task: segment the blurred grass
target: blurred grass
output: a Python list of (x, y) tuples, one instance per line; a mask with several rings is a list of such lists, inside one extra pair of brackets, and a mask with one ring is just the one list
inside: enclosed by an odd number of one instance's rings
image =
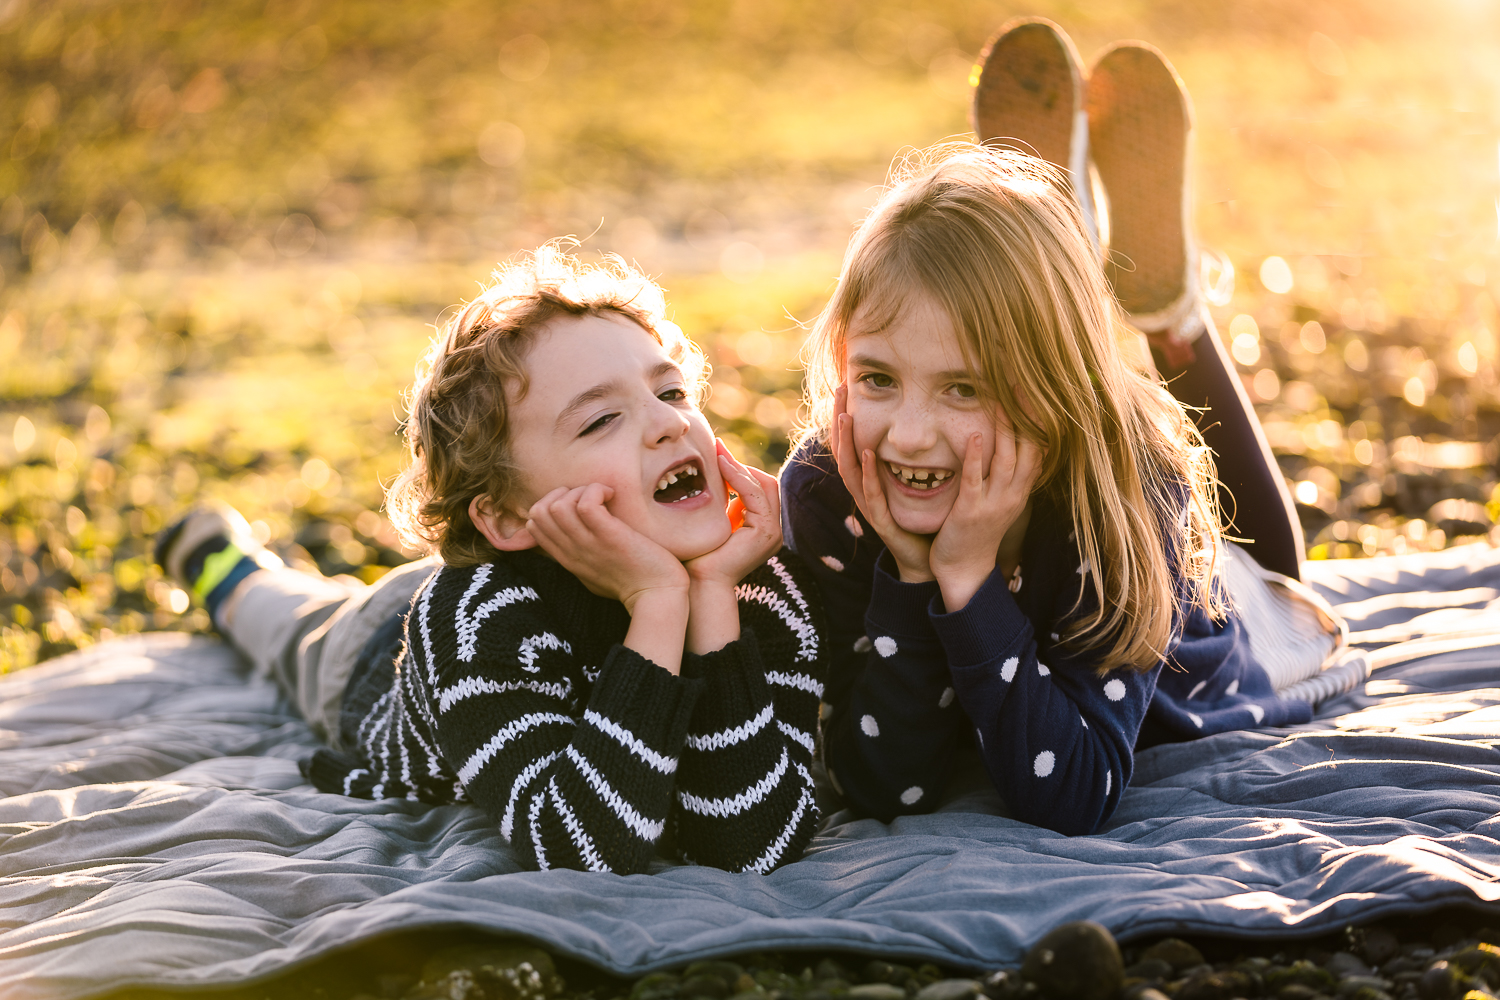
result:
[(1240, 272), (1235, 299), (1216, 313), (1297, 497), (1314, 558), (1433, 548), (1488, 535), (1500, 507), (1495, 467), (1499, 423), (1497, 199), (1500, 182), (1500, 5), (1492, 0), (1194, 3), (829, 2), (637, 2), (381, 4), (319, 0), (136, 3), (0, 0), (0, 670), (14, 669), (117, 633), (207, 626), (150, 564), (150, 536), (193, 497), (219, 496), (241, 508), (272, 547), (325, 571), (372, 578), (406, 558), (380, 514), (380, 485), (400, 469), (400, 393), (441, 311), (473, 293), (495, 260), (563, 233), (636, 260), (666, 285), (678, 321), (715, 361), (712, 419), (741, 455), (772, 469), (782, 458), (798, 400), (800, 327), (827, 297), (845, 240), (897, 151), (966, 132), (967, 72), (987, 36), (1010, 14), (1045, 13), (1072, 31), (1085, 57), (1115, 37), (1144, 37), (1166, 50), (1192, 91), (1197, 111), (1196, 201), (1202, 242), (1225, 252)]

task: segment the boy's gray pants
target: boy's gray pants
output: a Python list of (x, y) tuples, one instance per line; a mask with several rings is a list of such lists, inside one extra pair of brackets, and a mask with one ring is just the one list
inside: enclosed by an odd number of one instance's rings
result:
[(395, 613), (407, 611), (419, 586), (442, 564), (434, 557), (396, 567), (370, 587), (345, 578), (331, 579), (287, 568), (262, 570), (247, 578), (224, 634), (254, 665), (258, 672), (276, 679), (318, 736), (338, 749), (342, 700), (358, 656), (373, 633)]

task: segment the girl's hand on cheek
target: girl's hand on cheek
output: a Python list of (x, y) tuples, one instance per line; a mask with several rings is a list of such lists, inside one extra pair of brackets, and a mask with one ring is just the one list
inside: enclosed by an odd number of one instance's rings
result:
[(932, 571), (940, 584), (948, 612), (961, 610), (994, 571), (1001, 542), (1026, 509), (1044, 458), (1044, 450), (1035, 442), (1017, 435), (1002, 414), (998, 422), (988, 478), (984, 475), (982, 437), (977, 433), (971, 436), (966, 449), (958, 498), (933, 542), (931, 554)]
[(667, 550), (614, 517), (605, 505), (613, 496), (612, 489), (597, 483), (572, 489), (560, 488), (542, 497), (530, 508), (527, 527), (544, 551), (598, 595), (618, 600), (632, 613), (640, 597), (652, 592), (678, 591), (685, 596), (688, 584), (687, 572), (680, 561)]
[(841, 386), (835, 393), (834, 425), (830, 437), (830, 447), (842, 480), (862, 514), (886, 545), (897, 565), (902, 580), (906, 582), (925, 582), (934, 579), (930, 563), (931, 541), (925, 537), (906, 531), (896, 524), (886, 503), (878, 464), (872, 451), (857, 452), (853, 436), (853, 419), (847, 412), (847, 386)]
[(745, 466), (734, 459), (722, 442), (716, 442), (717, 460), (724, 481), (738, 496), (730, 502), (727, 513), (733, 529), (728, 539), (717, 549), (691, 560), (685, 564), (693, 584), (720, 583), (733, 587), (756, 567), (780, 550), (782, 546), (779, 487), (776, 479), (764, 472)]

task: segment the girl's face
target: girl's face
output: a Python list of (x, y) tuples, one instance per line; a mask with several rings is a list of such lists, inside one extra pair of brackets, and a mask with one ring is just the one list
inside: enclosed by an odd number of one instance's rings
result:
[(895, 319), (882, 329), (873, 330), (873, 311), (864, 304), (855, 312), (846, 335), (845, 383), (848, 388), (847, 411), (853, 420), (853, 439), (858, 453), (873, 451), (885, 500), (897, 525), (908, 533), (928, 535), (938, 532), (957, 498), (966, 446), (972, 434), (980, 434), (986, 476), (994, 449), (998, 408), (981, 393), (982, 382), (966, 363), (953, 322), (945, 310), (926, 292), (909, 293)]

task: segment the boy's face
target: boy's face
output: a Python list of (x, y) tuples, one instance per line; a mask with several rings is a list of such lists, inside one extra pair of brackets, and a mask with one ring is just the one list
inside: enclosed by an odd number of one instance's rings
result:
[(600, 482), (614, 491), (606, 508), (621, 521), (684, 561), (715, 550), (727, 540), (732, 530), (726, 513), (727, 491), (717, 463), (714, 433), (690, 397), (686, 380), (663, 346), (650, 334), (625, 316), (609, 313), (554, 318), (537, 332), (524, 361), (530, 386), (521, 399), (510, 393), (511, 451), (522, 485), (506, 507), (523, 516), (536, 500), (558, 487), (574, 488)]

